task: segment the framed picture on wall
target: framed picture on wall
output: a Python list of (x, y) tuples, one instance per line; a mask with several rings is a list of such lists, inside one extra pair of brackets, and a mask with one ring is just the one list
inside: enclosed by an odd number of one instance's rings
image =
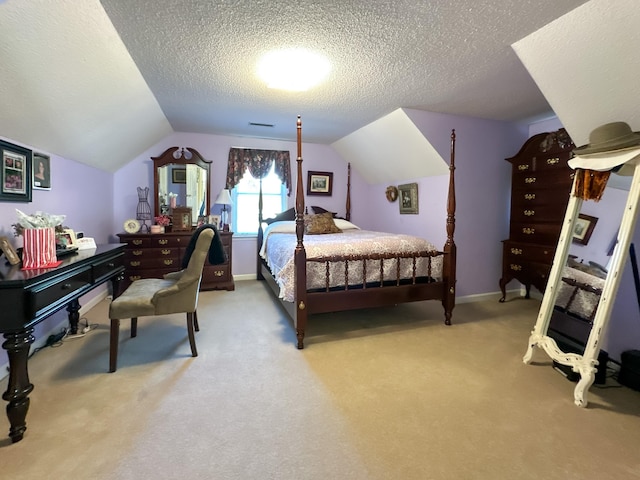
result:
[(0, 152), (2, 163), (0, 179), (0, 201), (21, 202), (31, 202), (32, 198), (31, 178), (32, 158), (32, 151), (23, 147), (0, 140)]
[(399, 206), (400, 214), (418, 214), (418, 183), (411, 183), (411, 184), (398, 185), (398, 190)]
[(320, 195), (331, 196), (332, 192), (333, 172), (328, 172), (308, 171), (307, 190), (307, 195)]
[(595, 227), (598, 218), (591, 216), (583, 214), (579, 214), (574, 227), (573, 237), (572, 242), (580, 244), (587, 245)]
[(172, 171), (172, 182), (178, 184), (186, 184), (186, 168), (173, 168)]
[(33, 153), (33, 173), (32, 180), (34, 189), (47, 190), (51, 190), (50, 163), (50, 157), (41, 153)]

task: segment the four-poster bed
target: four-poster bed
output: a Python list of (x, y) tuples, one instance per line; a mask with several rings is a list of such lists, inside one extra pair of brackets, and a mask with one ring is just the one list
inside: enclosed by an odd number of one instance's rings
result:
[[(451, 152), (446, 227), (447, 236), (443, 251), (439, 251), (425, 240), (414, 237), (362, 231), (350, 222), (350, 166), (348, 170), (346, 209), (345, 219), (336, 219), (332, 222), (339, 232), (308, 236), (310, 223), (318, 219), (304, 214), (305, 210), (301, 144), (301, 119), (297, 119), (297, 174), (295, 208), (263, 222), (270, 224), (263, 231), (262, 196), (259, 201), (258, 261), (257, 279), (266, 281), (291, 317), (296, 331), (298, 348), (302, 349), (308, 318), (313, 314), (383, 306), (423, 300), (440, 300), (444, 308), (444, 323), (450, 325), (455, 301), (456, 263), (456, 246), (453, 239), (455, 227), (455, 130), (451, 134)], [(272, 245), (282, 244), (293, 260), (286, 264), (284, 255), (280, 253), (280, 262), (270, 257)], [(334, 216), (330, 212), (314, 216), (323, 221)], [(292, 284), (285, 284), (286, 271), (292, 279)], [(364, 247), (353, 237), (366, 238)], [(346, 246), (347, 251), (337, 249), (335, 242)], [(311, 207), (317, 212), (320, 207)]]

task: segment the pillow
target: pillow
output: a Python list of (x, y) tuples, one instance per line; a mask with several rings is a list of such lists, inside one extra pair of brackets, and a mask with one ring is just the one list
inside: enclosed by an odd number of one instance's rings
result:
[(293, 207), (279, 214), (274, 217), (270, 218), (264, 220), (265, 223), (269, 224), (280, 221), (295, 221), (296, 215), (295, 208)]
[(314, 234), (318, 234), (341, 233), (342, 231), (335, 224), (331, 212), (327, 212), (327, 213), (311, 215), (305, 215), (305, 234), (313, 235)]

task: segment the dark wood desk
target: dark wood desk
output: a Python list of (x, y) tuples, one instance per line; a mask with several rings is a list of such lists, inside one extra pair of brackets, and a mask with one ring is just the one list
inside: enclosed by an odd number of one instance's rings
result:
[(10, 424), (9, 436), (14, 443), (22, 440), (26, 427), (26, 417), (30, 402), (29, 395), (34, 387), (29, 380), (27, 364), (30, 346), (36, 340), (33, 336), (34, 326), (52, 314), (66, 307), (69, 313), (70, 329), (72, 334), (77, 333), (80, 306), (78, 298), (100, 285), (110, 280), (114, 283), (112, 291), (117, 292), (117, 284), (124, 276), (124, 244), (99, 245), (96, 249), (84, 250), (64, 258), (61, 265), (55, 268), (45, 269), (21, 270), (19, 265), (15, 266), (6, 265), (4, 259), (0, 260), (0, 329), (6, 341), (1, 345), (7, 352), (9, 360), (9, 377), (7, 390), (1, 397), (8, 402), (7, 413)]

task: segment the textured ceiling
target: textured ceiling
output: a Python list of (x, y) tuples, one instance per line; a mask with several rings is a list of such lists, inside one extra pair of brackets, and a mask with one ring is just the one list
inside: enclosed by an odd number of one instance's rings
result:
[[(509, 45), (585, 2), (573, 0), (522, 1), (476, 0), (449, 2), (438, 0), (345, 1), (211, 0), (102, 0), (103, 6), (175, 131), (233, 134), (293, 139), (295, 115), (303, 115), (306, 142), (331, 143), (400, 107), (503, 120), (518, 120), (549, 111), (550, 107)], [(261, 55), (271, 49), (302, 46), (325, 54), (334, 66), (326, 84), (305, 93), (289, 93), (268, 89), (256, 76), (255, 67)], [(275, 128), (251, 127), (250, 122), (274, 124)]]
[[(384, 1), (316, 0), (135, 0), (6, 0), (0, 4), (0, 59), (15, 74), (15, 82), (0, 82), (0, 102), (14, 109), (21, 118), (0, 118), (0, 134), (112, 172), (173, 131), (235, 135), (294, 140), (296, 115), (304, 117), (304, 141), (330, 144), (402, 107), (499, 120), (524, 120), (552, 110), (510, 45), (582, 4), (585, 0), (390, 0)], [(269, 89), (256, 79), (255, 66), (262, 52), (281, 47), (305, 47), (326, 55), (334, 66), (327, 83), (309, 92), (287, 93)], [(250, 122), (274, 124), (274, 128), (249, 126)]]

